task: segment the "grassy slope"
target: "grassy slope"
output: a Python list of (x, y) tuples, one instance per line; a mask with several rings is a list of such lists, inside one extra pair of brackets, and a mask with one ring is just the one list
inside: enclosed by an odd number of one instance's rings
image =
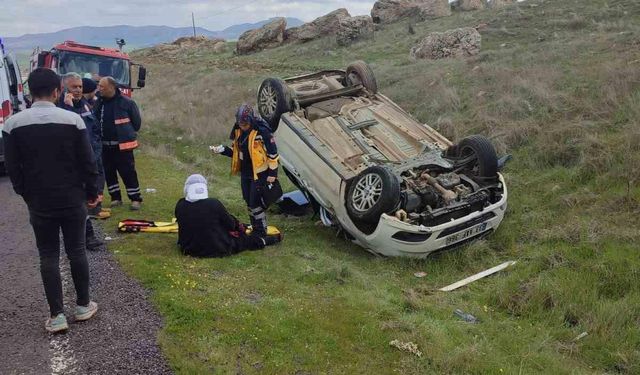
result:
[[(245, 216), (236, 178), (228, 177), (228, 159), (208, 157), (205, 146), (225, 138), (237, 103), (253, 99), (261, 78), (343, 66), (359, 57), (372, 63), (382, 91), (408, 110), (454, 139), (474, 132), (490, 135), (501, 150), (516, 155), (506, 172), (511, 195), (508, 215), (500, 229), (486, 240), (426, 261), (377, 258), (336, 237), (331, 230), (316, 226), (313, 219), (293, 219), (271, 214), (270, 221), (286, 231), (285, 244), (260, 252), (248, 252), (228, 259), (196, 260), (179, 256), (173, 235), (142, 235), (119, 237), (110, 246), (128, 270), (153, 291), (153, 298), (167, 322), (160, 343), (178, 373), (431, 373), (587, 373), (640, 372), (640, 280), (638, 159), (640, 152), (640, 9), (636, 1), (530, 1), (495, 12), (467, 13), (415, 25), (417, 35), (407, 35), (405, 23), (389, 26), (377, 33), (375, 40), (343, 50), (327, 40), (276, 49), (247, 57), (216, 56), (200, 50), (175, 62), (145, 57), (150, 70), (149, 86), (138, 94), (147, 121), (138, 162), (143, 187), (157, 187), (157, 194), (147, 194), (143, 216), (155, 219), (169, 218), (187, 175), (199, 171), (213, 180), (211, 189), (237, 216)], [(473, 59), (455, 61), (411, 62), (407, 52), (414, 39), (429, 32), (484, 23), (482, 53)], [(434, 293), (434, 289), (511, 258), (520, 262), (515, 268), (451, 293)], [(424, 355), (419, 357), (388, 347), (392, 339), (415, 342)], [(451, 314), (458, 307), (479, 317), (482, 322), (473, 326), (460, 321)], [(423, 280), (413, 277), (415, 271), (428, 272)], [(577, 342), (572, 339), (585, 330), (589, 335)], [(130, 214), (116, 211), (116, 219)]]

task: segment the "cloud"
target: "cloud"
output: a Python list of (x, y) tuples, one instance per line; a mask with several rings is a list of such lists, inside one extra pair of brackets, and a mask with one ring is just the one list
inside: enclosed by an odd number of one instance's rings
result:
[(108, 26), (125, 24), (138, 26), (147, 25), (191, 26), (191, 12), (194, 12), (197, 25), (212, 30), (219, 30), (235, 24), (258, 21), (277, 16), (295, 17), (308, 21), (339, 8), (347, 8), (352, 15), (368, 14), (375, 0), (297, 0), (293, 1), (273, 0), (239, 0), (232, 2), (225, 0), (203, 0), (187, 1), (163, 0), (117, 0), (97, 1), (75, 0), (24, 0), (20, 1), (7, 1), (0, 13), (0, 36), (17, 36), (28, 33), (50, 32), (77, 26)]

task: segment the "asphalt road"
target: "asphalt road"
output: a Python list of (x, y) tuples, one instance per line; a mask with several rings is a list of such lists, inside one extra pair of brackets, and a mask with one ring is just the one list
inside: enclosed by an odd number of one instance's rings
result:
[(49, 314), (39, 272), (39, 262), (35, 242), (25, 203), (12, 190), (10, 182), (6, 176), (0, 176), (0, 374), (172, 374), (156, 343), (157, 335), (162, 323), (160, 317), (147, 299), (147, 292), (135, 281), (126, 276), (108, 251), (103, 250), (88, 253), (91, 277), (91, 296), (99, 305), (99, 311), (93, 319), (85, 322), (74, 322), (75, 294), (66, 257), (61, 254), (61, 260), (65, 298), (65, 312), (71, 328), (66, 334), (51, 335), (44, 330), (44, 322)]

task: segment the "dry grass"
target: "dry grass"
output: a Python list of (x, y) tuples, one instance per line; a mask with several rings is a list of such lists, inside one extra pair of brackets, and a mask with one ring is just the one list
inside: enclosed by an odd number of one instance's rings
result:
[(169, 130), (177, 136), (181, 136), (191, 141), (221, 141), (227, 139), (234, 121), (236, 106), (244, 102), (255, 102), (255, 91), (247, 88), (247, 82), (256, 77), (253, 73), (240, 73), (212, 68), (190, 65), (181, 66), (177, 72), (174, 65), (156, 65), (150, 64), (150, 79), (155, 83), (147, 87), (139, 99), (142, 106), (147, 123)]

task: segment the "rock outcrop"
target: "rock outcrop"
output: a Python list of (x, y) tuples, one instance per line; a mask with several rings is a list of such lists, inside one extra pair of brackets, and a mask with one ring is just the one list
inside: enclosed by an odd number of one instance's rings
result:
[(284, 34), (286, 27), (286, 18), (277, 18), (258, 29), (249, 30), (243, 33), (238, 40), (236, 47), (236, 54), (247, 54), (260, 51), (269, 48), (277, 47), (283, 43), (284, 39)]
[(381, 23), (383, 24), (395, 22), (402, 19), (410, 17), (415, 17), (419, 19), (429, 19), (443, 17), (451, 15), (451, 9), (448, 0), (380, 0), (375, 3), (371, 12), (371, 16), (374, 23)]
[(340, 20), (336, 36), (336, 41), (339, 46), (346, 46), (356, 41), (373, 37), (374, 31), (374, 25), (371, 17), (367, 16), (359, 16), (355, 17), (351, 17)]
[(340, 21), (351, 17), (348, 11), (344, 8), (340, 8), (301, 26), (288, 29), (286, 32), (285, 38), (287, 42), (293, 42), (297, 41), (304, 42), (310, 41), (321, 37), (336, 34)]
[(486, 6), (486, 0), (456, 0), (451, 4), (454, 9), (460, 11), (471, 11), (484, 9)]
[(140, 50), (138, 53), (142, 56), (163, 59), (175, 59), (188, 54), (207, 52), (220, 53), (225, 51), (227, 47), (227, 43), (224, 39), (216, 38), (210, 39), (203, 36), (198, 36), (196, 37), (182, 37), (177, 39), (171, 43), (160, 44), (147, 49)]
[(180, 37), (170, 44), (185, 49), (210, 49), (217, 53), (223, 52), (226, 48), (226, 40), (219, 38), (214, 38), (210, 39), (204, 36), (198, 36), (194, 37)]
[(458, 58), (476, 55), (479, 53), (481, 45), (481, 35), (476, 29), (468, 27), (456, 29), (446, 31), (442, 33), (431, 33), (419, 43), (410, 50), (410, 57), (417, 59), (429, 59)]

